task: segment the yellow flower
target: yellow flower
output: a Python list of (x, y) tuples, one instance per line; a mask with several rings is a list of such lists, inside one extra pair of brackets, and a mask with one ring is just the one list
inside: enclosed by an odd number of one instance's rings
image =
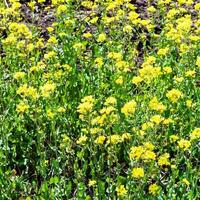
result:
[(145, 142), (144, 145), (145, 148), (149, 150), (154, 150), (155, 146), (150, 142)]
[(171, 169), (177, 169), (177, 166), (175, 165), (171, 165)]
[(140, 178), (144, 177), (144, 169), (142, 168), (133, 168), (132, 173), (132, 177), (135, 178)]
[(114, 10), (115, 9), (117, 5), (116, 2), (110, 2), (106, 8), (107, 11), (112, 10)]
[(46, 60), (53, 59), (51, 58), (56, 57), (56, 52), (52, 51), (49, 52), (45, 54), (44, 55), (44, 59)]
[(50, 110), (47, 110), (47, 117), (51, 118), (52, 120), (55, 114)]
[(47, 0), (37, 0), (39, 4), (40, 3), (43, 3)]
[(67, 6), (65, 5), (59, 5), (57, 9), (57, 13), (59, 16), (62, 12), (63, 13), (67, 11)]
[(89, 32), (86, 33), (85, 34), (84, 32), (83, 37), (87, 39), (92, 37), (92, 34)]
[(51, 93), (53, 93), (56, 87), (57, 86), (53, 83), (47, 82), (47, 83), (40, 87), (41, 93), (43, 97), (49, 97)]
[(166, 118), (168, 119), (165, 119), (161, 122), (166, 125), (174, 122), (174, 120), (170, 118)]
[(190, 136), (191, 140), (199, 139), (200, 137), (200, 128), (198, 128), (194, 129), (194, 130), (191, 134)]
[(32, 97), (33, 99), (37, 99), (39, 96), (39, 94), (38, 94), (36, 89), (33, 87), (28, 87), (27, 84), (23, 84), (25, 85), (20, 86), (17, 91), (17, 94), (22, 95), (26, 97)]
[(143, 154), (141, 158), (144, 160), (148, 161), (149, 160), (155, 160), (156, 159), (156, 155), (153, 151), (149, 150), (145, 150), (145, 152)]
[(103, 136), (98, 136), (96, 140), (95, 139), (94, 143), (99, 144), (103, 144), (106, 138), (106, 137), (102, 135)]
[(112, 97), (108, 97), (105, 102), (104, 105), (107, 106), (111, 105), (115, 105), (117, 102), (116, 98)]
[(139, 76), (136, 76), (132, 78), (132, 83), (136, 85), (137, 85), (144, 80)]
[(49, 27), (47, 28), (48, 32), (53, 32), (54, 30), (54, 28), (53, 27)]
[(144, 131), (150, 128), (153, 128), (154, 126), (155, 125), (151, 122), (145, 122), (147, 123), (143, 123), (142, 126), (142, 130)]
[(91, 112), (93, 108), (94, 103), (93, 105), (94, 100), (92, 96), (88, 96), (84, 97), (81, 101), (82, 103), (78, 106), (78, 110), (77, 111), (81, 114), (85, 115)]
[(130, 159), (137, 158), (137, 159), (141, 158), (141, 157), (145, 150), (143, 146), (140, 146), (136, 147), (131, 147), (129, 155)]
[(121, 135), (114, 134), (116, 135), (111, 135), (108, 139), (107, 143), (110, 144), (118, 144), (118, 143), (122, 142), (122, 140), (120, 136)]
[(96, 24), (99, 18), (98, 17), (94, 17), (94, 18), (90, 20), (90, 23), (95, 24)]
[(31, 43), (27, 45), (27, 51), (29, 52), (33, 51), (35, 47), (34, 44)]
[(142, 159), (146, 161), (151, 160), (155, 160), (156, 156), (157, 155), (153, 152), (154, 146), (153, 144), (149, 142), (145, 142), (143, 146), (133, 147), (131, 147), (129, 155), (130, 159), (136, 158), (137, 159)]
[(28, 93), (28, 88), (27, 84), (25, 84), (21, 86), (17, 89), (17, 94), (21, 94), (19, 95), (24, 94)]
[(57, 111), (61, 113), (64, 113), (65, 112), (65, 108), (63, 107), (59, 107)]
[(132, 136), (130, 135), (132, 134), (126, 133), (122, 134), (122, 138), (121, 136), (122, 141), (129, 140), (130, 140)]
[(91, 128), (90, 131), (91, 134), (94, 135), (98, 133), (101, 133), (102, 131), (102, 129), (100, 128)]
[(188, 6), (189, 6), (193, 4), (194, 3), (193, 0), (188, 0), (184, 3)]
[(118, 70), (122, 70), (122, 71), (126, 72), (129, 70), (129, 66), (128, 63), (122, 60), (118, 60), (115, 65)]
[(107, 106), (109, 107), (105, 107), (100, 110), (100, 113), (103, 114), (110, 115), (112, 112), (116, 110), (113, 106)]
[(195, 70), (190, 70), (185, 73), (186, 77), (195, 77), (195, 73), (196, 74)]
[(63, 134), (61, 135), (62, 139), (62, 142), (60, 146), (63, 147), (66, 145), (68, 145), (71, 141), (70, 137), (65, 134)]
[(34, 1), (30, 1), (29, 3), (28, 1), (28, 5), (33, 11), (36, 3), (35, 1)]
[(15, 80), (16, 79), (20, 79), (22, 78), (27, 74), (24, 72), (16, 72), (14, 75)]
[(175, 76), (174, 79), (176, 82), (180, 83), (185, 79), (183, 77), (179, 77)]
[(82, 144), (86, 142), (88, 137), (84, 135), (85, 136), (80, 136), (76, 143), (78, 144)]
[(180, 138), (176, 135), (171, 135), (170, 138), (170, 140), (174, 142), (178, 140)]
[(121, 76), (117, 79), (116, 79), (115, 83), (119, 85), (122, 85), (123, 83), (123, 76)]
[(148, 56), (146, 59), (147, 60), (143, 63), (142, 67), (143, 65), (143, 67), (151, 64), (154, 64), (156, 60), (156, 57), (152, 56)]
[(181, 91), (180, 91), (177, 89), (173, 89), (169, 91), (168, 91), (166, 95), (169, 100), (174, 103), (175, 103), (180, 99), (178, 98), (182, 97), (182, 95)]
[(75, 43), (73, 46), (73, 48), (77, 51), (81, 50), (85, 50), (86, 48), (84, 44), (82, 43)]
[(159, 186), (158, 185), (154, 183), (155, 184), (151, 184), (148, 189), (150, 194), (155, 195), (156, 195), (159, 189)]
[(196, 63), (196, 64), (200, 69), (200, 57), (198, 57)]
[(167, 18), (171, 19), (175, 17), (174, 16), (178, 13), (178, 10), (177, 10), (173, 8), (170, 10), (169, 11), (167, 14)]
[(24, 102), (21, 102), (17, 105), (16, 110), (18, 113), (23, 113), (27, 111), (28, 110), (30, 106), (28, 104)]
[(93, 2), (89, 1), (83, 1), (81, 4), (82, 6), (89, 9), (93, 6)]
[(62, 65), (62, 66), (65, 70), (70, 71), (72, 70), (72, 67), (70, 65), (66, 64)]
[(141, 130), (140, 129), (138, 133), (142, 136), (146, 135), (145, 134), (145, 131)]
[(144, 79), (148, 82), (149, 82), (155, 78), (156, 78), (162, 74), (161, 69), (160, 67), (153, 67), (152, 65), (145, 63), (144, 63), (142, 68), (140, 69), (139, 70), (139, 74), (142, 79)]
[(180, 55), (184, 54), (184, 53), (188, 52), (189, 48), (190, 47), (186, 44), (181, 44), (180, 47)]
[(87, 102), (83, 102), (85, 103), (81, 103), (78, 107), (78, 112), (82, 114), (86, 115), (86, 114), (91, 112), (93, 108), (93, 103)]
[(178, 141), (178, 146), (184, 150), (186, 150), (191, 146), (191, 142), (189, 140), (181, 139), (182, 140)]
[(130, 13), (129, 11), (128, 19), (133, 23), (137, 22), (137, 20), (135, 20), (139, 17), (139, 13), (138, 15), (135, 11), (131, 11)]
[(121, 185), (116, 188), (117, 194), (118, 197), (122, 197), (126, 195), (127, 195), (127, 191), (124, 186), (125, 185)]
[(82, 101), (80, 102), (89, 102), (93, 103), (94, 101), (94, 99), (92, 95), (88, 95), (90, 96), (86, 96), (80, 100)]
[(194, 8), (196, 9), (194, 10), (200, 10), (200, 3), (196, 3), (198, 4), (195, 4)]
[(169, 159), (170, 155), (168, 153), (164, 153), (166, 154), (161, 155), (158, 160), (158, 164), (159, 166), (163, 166), (166, 165), (166, 166), (170, 165)]
[(131, 33), (133, 28), (131, 27), (133, 26), (127, 25), (123, 28), (123, 30), (124, 32)]
[(97, 67), (102, 67), (103, 65), (103, 58), (101, 57), (99, 57), (95, 59), (94, 62)]
[(97, 182), (94, 180), (89, 180), (88, 186), (91, 187), (91, 186), (95, 186)]
[(169, 48), (162, 48), (164, 49), (159, 49), (157, 53), (159, 55), (166, 55), (169, 50)]
[[(65, 23), (66, 27), (70, 27), (74, 25), (75, 24), (75, 20), (71, 19), (72, 20), (68, 19), (64, 21), (66, 22)], [(54, 23), (51, 25), (55, 24), (57, 23)]]
[(99, 35), (97, 39), (98, 42), (104, 42), (106, 39), (106, 35), (107, 34), (103, 33)]
[(182, 181), (182, 183), (186, 184), (188, 187), (190, 184), (190, 182), (185, 178), (183, 178)]
[(156, 12), (156, 8), (153, 6), (151, 6), (147, 8), (147, 11), (151, 13), (152, 13)]
[(53, 44), (57, 44), (58, 41), (57, 41), (56, 37), (52, 36), (48, 39), (48, 43)]
[(155, 115), (151, 117), (150, 121), (153, 122), (158, 125), (159, 124), (163, 121), (163, 117), (159, 115)]
[(166, 74), (168, 74), (172, 72), (172, 68), (170, 67), (164, 67), (163, 70)]
[(25, 95), (33, 98), (33, 99), (37, 99), (39, 96), (39, 94), (38, 94), (36, 89), (33, 87), (29, 87), (28, 89), (28, 93)]
[(189, 108), (193, 107), (192, 106), (192, 100), (187, 100), (186, 102), (186, 106)]
[(123, 55), (121, 53), (113, 52), (109, 52), (108, 54), (108, 58), (111, 59), (113, 59), (117, 61), (122, 60)]
[(133, 99), (132, 101), (131, 101), (127, 103), (122, 107), (121, 112), (125, 114), (125, 116), (127, 116), (131, 115), (135, 113), (135, 111), (137, 104)]
[(160, 104), (157, 98), (158, 97), (154, 97), (149, 103), (149, 107), (150, 109), (158, 111), (162, 113), (165, 109), (166, 111), (166, 106), (164, 106), (161, 102)]

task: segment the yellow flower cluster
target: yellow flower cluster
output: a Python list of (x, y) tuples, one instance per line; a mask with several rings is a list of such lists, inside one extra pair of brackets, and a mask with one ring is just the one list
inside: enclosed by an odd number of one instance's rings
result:
[(134, 114), (137, 106), (137, 103), (133, 100), (130, 101), (124, 105), (121, 109), (121, 111), (124, 115), (125, 114), (126, 117), (130, 116)]
[(28, 110), (30, 106), (26, 103), (25, 102), (21, 102), (17, 105), (16, 110), (17, 112), (22, 114), (23, 113), (27, 111)]
[(92, 111), (94, 104), (94, 98), (91, 96), (88, 96), (84, 97), (81, 101), (82, 103), (78, 106), (78, 110), (77, 110), (81, 115), (80, 117), (82, 118), (83, 116), (89, 114), (91, 111), (92, 113)]
[(173, 89), (169, 91), (168, 91), (166, 95), (167, 97), (171, 102), (175, 103), (183, 96), (181, 92), (182, 91), (180, 91), (177, 89)]
[(185, 150), (189, 149), (190, 145), (191, 147), (191, 142), (189, 140), (181, 139), (182, 140), (178, 141), (178, 145), (181, 149)]
[(149, 189), (149, 193), (153, 195), (156, 195), (158, 193), (159, 187), (158, 185), (154, 183), (155, 184), (151, 184), (148, 189)]
[(170, 165), (169, 159), (170, 155), (168, 153), (164, 153), (166, 154), (161, 155), (158, 160), (158, 165), (161, 166), (166, 166)]
[(190, 136), (191, 140), (199, 139), (200, 137), (200, 128), (195, 128), (197, 129), (194, 129)]
[(127, 195), (127, 191), (124, 186), (125, 185), (121, 185), (116, 188), (117, 194), (118, 197), (122, 197)]
[(165, 111), (166, 110), (166, 106), (161, 103), (158, 101), (157, 97), (154, 97), (149, 103), (149, 108), (153, 110), (157, 111), (161, 113)]
[(140, 168), (133, 168), (132, 173), (132, 177), (135, 178), (140, 178), (144, 177), (144, 169), (139, 167)]
[(153, 152), (154, 146), (153, 144), (148, 142), (149, 143), (145, 143), (143, 146), (131, 147), (129, 155), (130, 159), (141, 159), (145, 161), (151, 160), (155, 160), (156, 158), (156, 154)]
[(36, 88), (35, 88), (31, 86), (27, 86), (29, 85), (25, 84), (21, 86), (20, 86), (17, 91), (17, 95), (18, 94), (24, 97), (30, 97), (34, 99), (38, 98), (39, 96), (39, 95)]
[(41, 93), (42, 96), (45, 97), (49, 97), (51, 93), (53, 93), (56, 87), (57, 86), (53, 83), (47, 82), (47, 83), (40, 87)]

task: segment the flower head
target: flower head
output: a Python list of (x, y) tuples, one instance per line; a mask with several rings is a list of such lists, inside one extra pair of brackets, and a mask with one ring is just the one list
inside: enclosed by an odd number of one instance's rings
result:
[(168, 91), (166, 95), (169, 100), (174, 103), (176, 103), (182, 95), (181, 91), (180, 91), (177, 89), (173, 89), (169, 91)]
[(191, 147), (191, 142), (189, 140), (181, 139), (182, 140), (178, 141), (178, 145), (181, 149), (185, 150), (189, 149), (190, 145)]
[(128, 116), (134, 114), (137, 104), (133, 99), (132, 101), (131, 101), (127, 103), (122, 107), (121, 112), (125, 114), (125, 116)]
[(132, 173), (132, 177), (135, 178), (140, 178), (144, 177), (144, 169), (142, 168), (133, 168)]
[(117, 194), (118, 197), (122, 197), (126, 195), (127, 194), (127, 190), (125, 189), (124, 185), (121, 185), (116, 188)]
[(158, 185), (154, 183), (155, 184), (151, 184), (148, 189), (150, 194), (155, 195), (156, 195), (159, 189), (159, 186)]

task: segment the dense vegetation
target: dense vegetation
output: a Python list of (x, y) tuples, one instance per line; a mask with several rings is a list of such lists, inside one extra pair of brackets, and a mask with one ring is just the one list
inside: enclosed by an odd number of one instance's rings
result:
[(148, 1), (142, 10), (132, 0), (54, 0), (50, 1), (40, 0), (33, 1), (3, 0), (0, 4), (0, 138), (0, 199), (41, 200), (58, 199), (115, 199), (138, 200), (146, 199), (171, 200), (195, 200), (200, 198), (200, 62), (200, 3), (195, 0), (162, 0)]

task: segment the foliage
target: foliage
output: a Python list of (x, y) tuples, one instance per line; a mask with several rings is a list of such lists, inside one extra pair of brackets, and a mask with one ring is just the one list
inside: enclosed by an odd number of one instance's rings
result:
[[(0, 199), (80, 199), (156, 199), (160, 200), (169, 199), (187, 199), (194, 200), (200, 198), (199, 180), (200, 176), (199, 164), (200, 146), (200, 89), (199, 84), (200, 62), (200, 3), (190, 0), (165, 0), (149, 1), (146, 13), (137, 13), (137, 8), (128, 0), (100, 0), (90, 1), (74, 0), (30, 1), (26, 3), (30, 13), (30, 18), (23, 18), (22, 4), (17, 0), (11, 0), (0, 4), (0, 71), (0, 192)], [(50, 26), (42, 29), (37, 23), (37, 12), (53, 12), (55, 19)], [(48, 34), (43, 36), (44, 31)]]

